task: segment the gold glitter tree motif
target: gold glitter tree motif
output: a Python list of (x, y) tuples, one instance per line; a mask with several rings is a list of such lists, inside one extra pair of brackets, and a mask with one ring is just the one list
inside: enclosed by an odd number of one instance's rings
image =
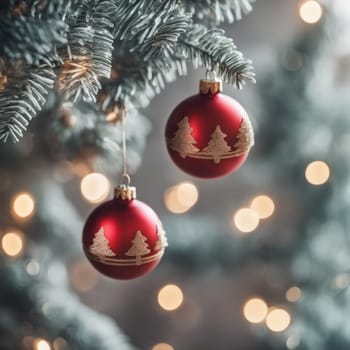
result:
[(241, 155), (249, 151), (249, 150), (254, 144), (254, 136), (252, 127), (250, 122), (248, 118), (243, 118), (240, 126), (239, 131), (236, 137), (236, 141), (233, 147), (233, 153), (236, 157), (237, 156)]
[(142, 256), (147, 254), (151, 252), (148, 248), (148, 244), (146, 243), (147, 237), (143, 236), (140, 230), (138, 230), (135, 235), (134, 239), (131, 241), (132, 245), (130, 249), (125, 253), (125, 255), (135, 257), (136, 259), (136, 265), (140, 265), (142, 261)]
[(192, 129), (189, 123), (188, 117), (186, 115), (178, 124), (178, 129), (175, 133), (174, 137), (168, 141), (169, 148), (180, 153), (181, 158), (189, 157), (191, 158), (213, 160), (215, 164), (219, 164), (221, 160), (240, 156), (247, 153), (254, 144), (254, 136), (251, 124), (248, 118), (242, 118), (241, 124), (239, 128), (238, 133), (235, 137), (235, 142), (232, 149), (225, 140), (227, 136), (222, 130), (220, 125), (218, 124), (211, 135), (211, 138), (206, 147), (200, 150), (193, 145), (197, 143), (192, 134)]
[(104, 229), (102, 226), (97, 233), (96, 232), (92, 245), (88, 248), (91, 253), (96, 255), (102, 257), (102, 258), (107, 256), (112, 257), (110, 256), (115, 256), (115, 253), (110, 249), (109, 244), (110, 243), (104, 234)]
[(201, 153), (202, 154), (206, 153), (208, 155), (214, 160), (214, 163), (218, 164), (222, 158), (222, 156), (223, 156), (231, 151), (231, 147), (226, 143), (225, 139), (227, 135), (223, 133), (219, 125), (217, 125), (214, 132), (212, 133), (211, 138), (211, 139), (208, 144), (207, 147), (205, 147)]
[(186, 116), (177, 124), (178, 128), (174, 136), (168, 143), (169, 148), (175, 151), (179, 152), (181, 157), (184, 158), (189, 154), (194, 153), (199, 151), (199, 149), (193, 145), (197, 142), (193, 137), (192, 134), (193, 129), (191, 127), (189, 123), (188, 117)]

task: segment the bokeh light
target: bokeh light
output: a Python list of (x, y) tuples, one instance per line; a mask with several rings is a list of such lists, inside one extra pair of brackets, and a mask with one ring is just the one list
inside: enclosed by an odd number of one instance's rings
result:
[(305, 177), (308, 182), (313, 185), (321, 185), (327, 182), (330, 176), (330, 171), (329, 167), (325, 162), (321, 161), (314, 161), (309, 164), (306, 168), (305, 173)]
[(251, 298), (244, 304), (243, 311), (244, 317), (251, 323), (259, 323), (263, 321), (264, 321), (268, 311), (268, 307), (264, 300), (263, 300), (259, 298)]
[(290, 302), (296, 302), (300, 299), (301, 295), (301, 291), (299, 287), (294, 286), (290, 288), (289, 288), (286, 293), (286, 299)]
[(36, 339), (35, 342), (35, 350), (51, 350), (51, 346), (50, 345), (46, 340), (42, 339)]
[(234, 215), (233, 219), (233, 223), (238, 230), (244, 233), (248, 233), (253, 231), (258, 227), (259, 223), (259, 217), (258, 213), (254, 210), (250, 208), (240, 208)]
[(30, 216), (33, 212), (35, 207), (35, 203), (33, 197), (28, 193), (23, 192), (16, 195), (13, 199), (12, 205), (13, 213), (15, 217), (24, 218), (26, 218)]
[(164, 310), (171, 311), (175, 310), (179, 308), (183, 302), (183, 298), (184, 299), (182, 290), (176, 285), (172, 284), (168, 284), (161, 288), (158, 294), (158, 302), (159, 304)]
[(6, 232), (2, 238), (1, 243), (3, 251), (9, 256), (15, 257), (21, 254), (23, 249), (23, 235), (19, 232)]
[(83, 178), (81, 182), (81, 192), (84, 198), (88, 201), (92, 203), (98, 203), (104, 201), (107, 197), (109, 193), (110, 189), (110, 183), (108, 179), (102, 174), (98, 173), (90, 173)]
[(290, 314), (285, 310), (280, 308), (274, 308), (270, 309), (266, 317), (265, 321), (267, 326), (271, 331), (276, 332), (281, 332), (288, 328), (290, 324), (291, 320)]
[(69, 348), (68, 344), (67, 343), (64, 338), (60, 337), (57, 337), (53, 342), (53, 350), (68, 350)]
[(274, 213), (275, 207), (274, 201), (269, 196), (263, 195), (259, 195), (254, 198), (251, 203), (250, 207), (257, 212), (260, 218), (261, 219), (265, 219), (269, 217)]
[(85, 260), (80, 260), (75, 262), (70, 266), (69, 271), (69, 278), (72, 286), (76, 291), (81, 292), (86, 292), (92, 290), (97, 284), (99, 279), (99, 275), (93, 267)]
[(194, 206), (197, 202), (199, 196), (197, 187), (192, 183), (190, 182), (183, 182), (179, 184), (178, 183), (177, 190), (178, 201), (182, 204), (186, 206), (190, 207)]
[(318, 2), (314, 0), (307, 0), (301, 4), (299, 11), (299, 14), (302, 20), (307, 23), (312, 24), (317, 22), (321, 19), (323, 12), (322, 8), (319, 2)]
[(174, 349), (170, 344), (164, 343), (159, 343), (155, 345), (152, 348), (152, 350), (174, 350)]
[(165, 205), (170, 212), (178, 214), (184, 213), (191, 209), (197, 202), (199, 197), (198, 189), (193, 183), (189, 182), (182, 182), (178, 184), (169, 188), (165, 193), (164, 197), (164, 201)]

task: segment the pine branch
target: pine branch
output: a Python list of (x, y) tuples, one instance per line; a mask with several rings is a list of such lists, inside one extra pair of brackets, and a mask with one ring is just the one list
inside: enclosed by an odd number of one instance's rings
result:
[(118, 101), (126, 101), (130, 99), (137, 105), (143, 107), (147, 106), (152, 98), (159, 93), (165, 86), (165, 84), (174, 81), (178, 75), (185, 75), (187, 71), (185, 60), (170, 60), (165, 57), (158, 57), (143, 61), (138, 61), (133, 64), (127, 64), (126, 58), (122, 64), (120, 61), (114, 67), (112, 71), (118, 75), (116, 79), (105, 83), (101, 93), (105, 95), (102, 108), (105, 111), (112, 107)]
[(113, 39), (111, 31), (113, 25), (111, 21), (112, 16), (115, 12), (115, 7), (112, 1), (105, 0), (98, 0), (93, 6), (88, 2), (84, 2), (78, 6), (77, 11), (70, 19), (70, 30), (68, 36), (68, 52), (62, 55), (64, 62), (61, 68), (59, 78), (59, 86), (66, 99), (70, 99), (74, 101), (82, 100), (89, 102), (95, 102), (97, 93), (101, 87), (99, 80), (100, 77), (109, 78), (112, 58), (113, 44)]
[(224, 36), (224, 31), (216, 28), (208, 29), (201, 25), (195, 24), (182, 36), (179, 38), (177, 56), (181, 58), (185, 58), (191, 61), (196, 69), (200, 66), (210, 70), (215, 70), (220, 77), (228, 84), (235, 84), (238, 89), (241, 89), (246, 80), (255, 82), (252, 63), (251, 61), (244, 58), (241, 52), (237, 50), (235, 45), (231, 39)]
[(251, 12), (252, 8), (252, 4), (256, 0), (183, 0), (183, 5), (187, 11), (193, 13), (193, 17), (195, 22), (202, 22), (204, 20), (211, 24), (219, 24), (227, 20), (230, 23), (241, 19), (243, 14), (247, 14)]
[(159, 56), (162, 54), (167, 57), (169, 57), (169, 54), (174, 52), (174, 47), (177, 43), (178, 39), (187, 29), (190, 24), (191, 20), (191, 15), (188, 13), (184, 14), (176, 9), (171, 11), (163, 19), (156, 31), (148, 38), (142, 41), (140, 48), (136, 51), (139, 51), (143, 56), (145, 60), (146, 60), (153, 56)]
[(165, 0), (160, 3), (158, 0), (123, 0), (119, 2), (116, 13), (116, 21), (118, 24), (114, 29), (113, 34), (115, 39), (119, 41), (127, 40), (130, 41), (136, 39), (140, 43), (152, 36), (159, 26), (163, 21), (165, 15), (167, 18), (170, 12), (176, 9), (177, 5), (177, 0)]
[(0, 92), (0, 140), (7, 141), (10, 136), (14, 142), (18, 142), (19, 138), (23, 136), (23, 132), (27, 129), (29, 122), (43, 106), (45, 104), (48, 90), (53, 87), (55, 75), (51, 67), (44, 65), (36, 68), (29, 69), (22, 77), (15, 78), (7, 84), (4, 90)]
[(151, 98), (160, 92), (166, 83), (174, 80), (176, 76), (185, 74), (186, 68), (184, 60), (170, 59), (176, 49), (178, 39), (187, 29), (191, 22), (191, 15), (178, 8), (177, 0), (164, 1), (161, 7), (158, 1), (144, 1), (122, 2), (118, 8), (119, 25), (115, 29), (115, 45), (118, 49), (114, 55), (112, 77), (117, 76), (111, 81), (105, 82), (102, 93), (104, 97), (103, 110), (107, 110), (119, 101), (131, 100), (138, 105), (146, 106)]
[(61, 0), (50, 1), (50, 4), (47, 3), (43, 8), (38, 7), (42, 1), (37, 0), (24, 3), (23, 7), (16, 7), (8, 5), (9, 10), (0, 12), (0, 56), (7, 59), (14, 60), (24, 60), (29, 64), (38, 64), (39, 60), (54, 50), (55, 45), (60, 45), (66, 42), (65, 34), (66, 26), (61, 19), (67, 9), (68, 5)]
[(129, 43), (129, 52), (134, 52), (139, 54), (145, 61), (151, 57), (163, 55), (168, 57), (173, 51), (179, 36), (183, 34), (187, 29), (191, 22), (191, 13), (185, 13), (178, 5), (177, 0), (167, 0), (160, 6), (158, 1), (143, 1), (130, 2), (126, 1), (118, 8), (117, 17), (118, 25), (115, 29), (114, 35), (117, 43), (123, 41)]

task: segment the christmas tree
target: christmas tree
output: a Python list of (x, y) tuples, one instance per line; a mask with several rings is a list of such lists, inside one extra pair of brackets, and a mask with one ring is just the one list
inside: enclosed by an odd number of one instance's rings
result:
[(215, 130), (211, 135), (211, 139), (208, 144), (208, 146), (203, 149), (203, 151), (208, 153), (213, 159), (215, 164), (220, 163), (221, 157), (223, 155), (231, 150), (230, 146), (226, 143), (225, 139), (227, 135), (223, 133), (219, 125), (215, 128)]
[[(221, 1), (61, 0), (5, 0), (0, 5), (0, 139), (7, 142), (0, 147), (0, 231), (1, 239), (0, 272), (1, 279), (0, 348), (6, 350), (69, 350), (150, 349), (155, 350), (232, 349), (349, 349), (347, 320), (349, 275), (348, 268), (348, 129), (349, 63), (348, 35), (341, 20), (349, 6), (346, 0), (340, 11), (341, 0), (319, 2), (310, 0), (257, 2), (255, 11), (247, 19), (247, 28), (236, 26), (235, 33), (257, 38), (254, 48), (245, 48), (258, 60), (260, 104), (256, 105), (257, 96), (242, 95), (256, 130), (257, 141), (248, 163), (236, 174), (219, 181), (207, 182), (187, 178), (163, 159), (157, 132), (162, 119), (173, 107), (175, 93), (190, 94), (193, 77), (164, 88), (178, 76), (187, 74), (187, 61), (204, 70), (213, 70), (227, 83), (241, 87), (244, 81), (253, 80), (251, 65), (217, 26), (240, 19), (242, 14), (251, 11), (252, 0)], [(120, 148), (121, 139), (120, 112), (124, 105), (127, 110), (128, 167), (132, 173), (145, 160), (136, 180), (143, 198), (158, 208), (168, 234), (169, 246), (160, 267), (146, 278), (124, 283), (103, 279), (88, 265), (81, 248), (81, 230), (88, 211), (110, 193), (108, 178), (121, 173)], [(292, 20), (306, 3), (313, 17), (321, 7), (320, 22), (304, 24), (297, 21), (287, 35)], [(154, 115), (154, 134), (145, 148), (146, 135), (150, 132), (150, 122), (140, 113), (152, 99), (155, 107), (142, 112)], [(139, 236), (140, 250), (131, 242), (130, 250), (137, 261), (141, 252), (150, 249)], [(288, 50), (275, 61), (274, 38)], [(185, 126), (191, 152), (197, 152), (191, 129)], [(293, 48), (288, 44), (295, 32), (301, 37)], [(271, 32), (266, 24), (271, 22), (285, 30)], [(238, 136), (236, 144), (238, 151), (246, 141)], [(164, 197), (166, 216), (161, 191), (167, 187)], [(105, 241), (100, 229), (96, 235)], [(162, 103), (169, 96), (166, 110)]]
[(124, 254), (128, 256), (136, 257), (136, 263), (137, 265), (141, 264), (142, 260), (142, 256), (147, 254), (150, 253), (150, 249), (148, 249), (148, 245), (146, 242), (147, 238), (142, 235), (141, 231), (137, 231), (133, 240), (131, 241), (132, 245), (129, 250)]
[(199, 151), (199, 149), (193, 145), (197, 143), (196, 142), (192, 135), (192, 129), (189, 123), (188, 117), (184, 117), (178, 124), (178, 129), (175, 134), (173, 138), (169, 142), (169, 147), (173, 150), (179, 152), (181, 157), (184, 158), (190, 153), (195, 153)]
[[(342, 61), (350, 58), (342, 53), (343, 41), (349, 30), (349, 18), (348, 3), (340, 1), (326, 3), (323, 16), (320, 21), (304, 28), (304, 32), (293, 46), (285, 53), (273, 72), (263, 80), (260, 88), (264, 113), (263, 112), (260, 139), (262, 152), (272, 148), (271, 159), (279, 159), (279, 187), (293, 189), (290, 199), (295, 203), (297, 219), (283, 229), (290, 232), (282, 243), (265, 242), (264, 247), (271, 256), (265, 260), (268, 265), (279, 266), (280, 271), (273, 278), (283, 274), (289, 276), (288, 280), (281, 282), (281, 288), (274, 298), (268, 298), (267, 303), (274, 304), (283, 297), (279, 293), (285, 294), (285, 307), (290, 314), (291, 322), (290, 327), (280, 319), (278, 323), (267, 324), (272, 331), (281, 326), (282, 336), (273, 337), (270, 341), (277, 350), (284, 346), (290, 349), (346, 349), (350, 344), (346, 329), (343, 325), (350, 299), (347, 291), (349, 283), (347, 267), (349, 256), (347, 232), (349, 228), (343, 191), (349, 185), (349, 168), (343, 142), (348, 136), (349, 121), (347, 113), (349, 102), (346, 97), (349, 92), (348, 70), (342, 68)], [(273, 120), (272, 114), (280, 116)], [(281, 103), (282, 96), (287, 98)], [(274, 128), (269, 127), (273, 121)]]
[(3, 350), (26, 349), (100, 349), (129, 349), (134, 348), (112, 320), (90, 309), (81, 302), (75, 293), (88, 281), (96, 281), (97, 277), (82, 258), (80, 235), (83, 223), (80, 212), (86, 217), (88, 208), (77, 197), (77, 179), (81, 180), (81, 191), (88, 203), (96, 203), (108, 195), (108, 180), (95, 172), (99, 171), (111, 176), (121, 172), (120, 147), (122, 133), (119, 123), (121, 110), (125, 105), (127, 112), (128, 165), (131, 172), (139, 166), (150, 123), (140, 112), (164, 87), (178, 76), (187, 74), (187, 62), (191, 62), (194, 66), (216, 71), (226, 82), (241, 88), (245, 81), (254, 81), (251, 62), (244, 58), (231, 39), (225, 36), (224, 31), (216, 27), (224, 21), (232, 22), (251, 10), (252, 0), (205, 2), (167, 0), (163, 1), (127, 0), (5, 0), (0, 5), (0, 139), (5, 142), (0, 151), (0, 201), (3, 211), (0, 220), (2, 254), (0, 274), (2, 282), (1, 287), (0, 346)]
[(245, 153), (248, 149), (254, 145), (254, 136), (252, 130), (252, 128), (248, 119), (243, 119), (237, 136), (236, 137), (236, 141), (233, 147), (234, 151), (234, 155), (238, 156)]
[[(255, 161), (250, 170), (258, 175), (240, 179), (240, 184), (249, 194), (243, 196), (253, 198), (244, 210), (257, 213), (249, 216), (239, 216), (240, 210), (236, 213), (234, 223), (239, 232), (251, 232), (250, 237), (237, 237), (233, 240), (225, 236), (210, 240), (210, 232), (225, 230), (219, 226), (203, 231), (204, 225), (196, 224), (203, 217), (183, 219), (177, 230), (185, 235), (170, 241), (169, 252), (176, 262), (180, 253), (185, 267), (201, 270), (200, 265), (210, 266), (211, 261), (207, 256), (220, 256), (214, 267), (220, 267), (224, 276), (243, 273), (246, 286), (237, 292), (245, 295), (240, 309), (242, 318), (249, 326), (250, 334), (263, 342), (260, 349), (346, 349), (350, 346), (346, 321), (349, 304), (349, 272), (347, 266), (349, 260), (347, 200), (346, 189), (349, 183), (348, 140), (349, 120), (348, 116), (349, 72), (349, 47), (344, 41), (349, 32), (349, 3), (340, 1), (330, 2), (323, 8), (319, 3), (305, 1), (306, 5), (316, 6), (316, 10), (305, 14), (300, 6), (301, 16), (305, 21), (298, 39), (282, 51), (258, 84), (258, 91), (261, 97)], [(263, 195), (253, 197), (252, 192), (262, 187), (274, 194), (274, 198)], [(184, 245), (182, 240), (193, 238), (193, 244)], [(189, 262), (184, 259), (196, 247)], [(261, 222), (254, 219), (258, 212)]]
[(96, 232), (95, 237), (92, 244), (89, 248), (89, 251), (94, 254), (103, 258), (105, 256), (115, 256), (114, 252), (110, 249), (108, 240), (105, 236), (103, 227), (101, 227), (97, 233)]

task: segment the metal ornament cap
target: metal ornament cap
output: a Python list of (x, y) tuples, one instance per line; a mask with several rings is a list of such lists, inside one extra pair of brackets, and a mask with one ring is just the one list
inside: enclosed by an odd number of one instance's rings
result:
[(114, 193), (115, 193), (115, 197), (116, 199), (127, 200), (131, 200), (136, 199), (136, 187), (124, 185), (118, 185), (120, 186), (116, 187)]
[(201, 94), (213, 94), (213, 95), (222, 91), (222, 81), (217, 79), (213, 80), (206, 79), (202, 79), (200, 80), (199, 89)]

